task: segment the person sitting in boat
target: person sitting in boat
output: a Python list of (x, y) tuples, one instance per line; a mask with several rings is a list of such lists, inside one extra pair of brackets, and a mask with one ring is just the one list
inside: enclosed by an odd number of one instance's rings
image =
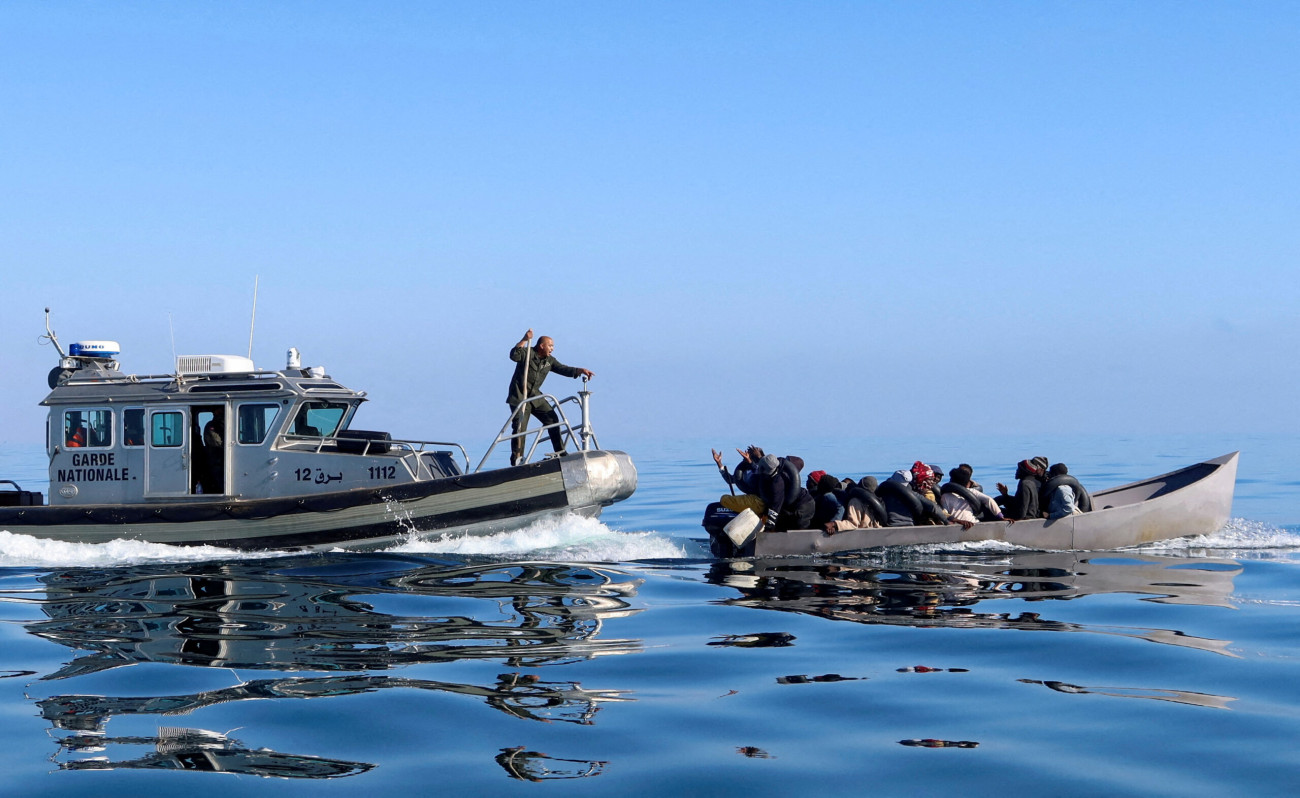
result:
[(818, 490), (817, 486), (820, 478), (828, 472), (819, 469), (810, 473), (806, 479), (805, 484), (805, 488), (816, 498), (818, 494)]
[(924, 464), (920, 464), (925, 470), (900, 469), (877, 488), (877, 495), (884, 505), (887, 513), (887, 526), (909, 526), (929, 524), (947, 524), (948, 520), (946, 512), (936, 503), (918, 493), (913, 487), (913, 482), (919, 474), (924, 482), (928, 482), (932, 474)]
[(950, 519), (960, 524), (966, 529), (981, 521), (989, 521), (1004, 520), (1001, 510), (992, 498), (973, 487), (969, 467), (963, 465), (953, 470), (949, 481), (940, 488), (940, 504), (949, 515)]
[(938, 486), (944, 475), (944, 471), (937, 466), (925, 464), (921, 461), (915, 461), (912, 471), (913, 478), (912, 485), (920, 497), (924, 511), (921, 520), (917, 523), (926, 524), (945, 524), (950, 522), (945, 512), (939, 504), (939, 493)]
[(963, 468), (971, 473), (971, 478), (969, 482), (969, 487), (974, 490), (984, 492), (982, 485), (974, 480), (973, 475), (973, 467), (969, 464), (963, 463), (958, 465), (958, 469)]
[(814, 500), (814, 513), (810, 528), (825, 529), (827, 525), (843, 519), (845, 515), (847, 498), (840, 480), (824, 471), (814, 471), (809, 476), (809, 481), (812, 485), (810, 492)]
[(928, 465), (918, 460), (913, 465), (911, 470), (912, 476), (912, 488), (917, 494), (937, 504), (939, 498), (937, 487), (943, 476), (943, 471), (935, 466)]
[(135, 414), (128, 410), (124, 417), (124, 444), (127, 446), (140, 446), (144, 445), (143, 417), (143, 411), (137, 411)]
[(1041, 517), (1040, 504), (1040, 494), (1048, 463), (1045, 457), (1037, 456), (1031, 459), (1019, 461), (1014, 477), (1019, 481), (1014, 496), (1010, 495), (1006, 484), (996, 483), (1000, 495), (995, 499), (1003, 510), (1005, 517), (1012, 520), (1021, 520)]
[[(509, 387), (507, 402), (513, 414), (527, 399), (527, 406), (522, 413), (513, 416), (513, 432), (517, 435), (526, 431), (530, 415), (535, 416), (545, 427), (560, 423), (558, 415), (548, 402), (539, 398), (541, 385), (550, 371), (571, 378), (584, 377), (589, 379), (595, 376), (589, 369), (569, 366), (561, 363), (553, 357), (554, 343), (550, 336), (541, 336), (535, 347), (529, 349), (528, 344), (534, 333), (530, 328), (510, 352), (510, 358), (516, 365)], [(523, 459), (525, 444), (524, 436), (511, 438), (511, 465), (518, 465)], [(566, 451), (560, 428), (553, 426), (548, 431), (553, 450), (558, 453)]]
[(800, 483), (799, 472), (803, 460), (790, 456), (780, 458), (769, 454), (760, 459), (756, 466), (759, 496), (762, 500), (766, 509), (764, 520), (766, 528), (780, 531), (809, 528), (815, 510), (813, 498)]
[(295, 418), (293, 428), (293, 434), (298, 436), (315, 437), (322, 437), (320, 429), (310, 424), (308, 420), (309, 407), (304, 406)]
[(65, 441), (65, 445), (70, 448), (84, 447), (86, 439), (85, 430), (85, 426), (77, 426), (66, 435)]
[(1056, 463), (1049, 469), (1047, 482), (1043, 487), (1041, 502), (1047, 506), (1047, 518), (1055, 519), (1090, 511), (1092, 507), (1091, 497), (1078, 480), (1068, 473), (1068, 467), (1062, 463)]
[(850, 483), (844, 490), (845, 501), (843, 518), (827, 523), (822, 527), (828, 535), (853, 529), (866, 529), (879, 528), (888, 523), (888, 515), (883, 503), (876, 494), (878, 483), (875, 477), (869, 475), (864, 477), (857, 483)]
[[(719, 451), (711, 449), (712, 456), (724, 481), (732, 488), (732, 493), (723, 496), (718, 500), (723, 507), (737, 513), (750, 509), (761, 518), (765, 513), (765, 507), (758, 493), (758, 477), (754, 466), (765, 454), (761, 448), (751, 445), (746, 450), (736, 449), (742, 459), (736, 466), (734, 474), (728, 471), (722, 460), (722, 456)], [(734, 493), (736, 488), (740, 488), (741, 496)]]

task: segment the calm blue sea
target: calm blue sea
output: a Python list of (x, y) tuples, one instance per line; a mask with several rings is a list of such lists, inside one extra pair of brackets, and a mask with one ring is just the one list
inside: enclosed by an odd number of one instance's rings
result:
[[(640, 490), (597, 521), (573, 518), (494, 538), (413, 543), (383, 553), (252, 556), (128, 544), (95, 547), (42, 543), (0, 530), (0, 759), (5, 795), (419, 795), (439, 793), (486, 795), (941, 795), (1150, 796), (1295, 795), (1300, 776), (1300, 514), (1294, 437), (1189, 435), (1174, 437), (1020, 439), (919, 437), (814, 441), (602, 441), (632, 453), (640, 469)], [(754, 442), (840, 476), (885, 475), (919, 458), (949, 468), (968, 461), (984, 485), (1009, 481), (1016, 460), (1040, 454), (1065, 463), (1091, 488), (1109, 487), (1235, 450), (1242, 452), (1233, 521), (1213, 536), (1137, 550), (1082, 554), (1028, 551), (998, 546), (929, 547), (814, 559), (714, 561), (698, 527), (704, 505), (725, 491), (708, 453)], [(0, 445), (0, 476), (44, 490), (44, 455), (32, 447)]]

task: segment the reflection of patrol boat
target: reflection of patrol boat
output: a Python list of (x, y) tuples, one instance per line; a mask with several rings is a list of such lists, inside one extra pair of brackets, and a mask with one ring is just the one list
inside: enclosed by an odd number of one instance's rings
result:
[(67, 737), (60, 741), (61, 751), (71, 754), (91, 753), (98, 754), (112, 746), (133, 747), (153, 745), (155, 750), (136, 759), (113, 761), (104, 755), (58, 762), (63, 770), (99, 770), (138, 769), (226, 773), (264, 777), (326, 779), (356, 775), (373, 769), (373, 764), (282, 753), (266, 749), (251, 749), (223, 734), (206, 730), (163, 727), (155, 737), (104, 737), (96, 735)]
[[(41, 404), (50, 408), (47, 433), (51, 495), (47, 506), (39, 492), (0, 491), (0, 529), (46, 539), (76, 542), (101, 542), (121, 538), (177, 545), (209, 544), (242, 549), (376, 548), (418, 533), (486, 534), (520, 527), (566, 511), (592, 516), (636, 490), (636, 469), (625, 452), (600, 450), (588, 420), (589, 391), (554, 403), (570, 453), (508, 468), (471, 470), (465, 449), (456, 443), (392, 439), (389, 434), (353, 429), (350, 424), (366, 395), (335, 382), (321, 367), (303, 368), (293, 348), (284, 369), (272, 372), (255, 369), (251, 359), (228, 355), (180, 356), (174, 374), (154, 376), (127, 375), (119, 371), (117, 344), (105, 341), (79, 342), (64, 353), (47, 322), (48, 337), (60, 351), (60, 365), (50, 373), (51, 392)], [(562, 409), (571, 402), (579, 407), (581, 424), (571, 426)], [(492, 446), (511, 436), (504, 430)]]
[[(321, 555), (310, 557), (172, 566), (163, 564), (104, 569), (55, 570), (41, 577), (47, 592), (40, 606), (47, 619), (26, 624), (30, 634), (73, 648), (77, 656), (45, 680), (65, 679), (142, 662), (271, 671), (387, 671), (411, 665), (461, 661), (501, 661), (516, 669), (640, 651), (638, 641), (602, 636), (604, 621), (637, 612), (628, 602), (638, 583), (612, 571), (587, 566), (514, 563), (476, 566), (439, 564), (389, 555)], [(383, 611), (391, 596), (418, 598), (425, 612), (410, 614)]]
[[(615, 570), (575, 564), (442, 562), (391, 554), (320, 553), (310, 555), (216, 562), (53, 570), (39, 577), (45, 596), (36, 600), (45, 618), (24, 624), (28, 633), (76, 652), (61, 668), (40, 675), (39, 684), (60, 689), (71, 680), (138, 663), (222, 670), (173, 679), (147, 680), (141, 693), (116, 695), (96, 689), (36, 696), (36, 681), (27, 690), (70, 760), (59, 765), (67, 769), (168, 768), (307, 777), (347, 775), (369, 765), (251, 749), (235, 741), (202, 738), (203, 732), (161, 736), (166, 744), (138, 759), (106, 753), (155, 743), (153, 739), (110, 736), (109, 723), (120, 716), (133, 731), (150, 716), (194, 716), (188, 723), (207, 725), (198, 715), (224, 705), (220, 718), (247, 714), (236, 703), (350, 697), (385, 690), (457, 696), (521, 720), (591, 726), (603, 705), (634, 700), (627, 690), (589, 688), (572, 679), (546, 679), (526, 669), (641, 651), (640, 641), (606, 636), (604, 621), (633, 614), (639, 581)], [(511, 670), (488, 678), (438, 680), (397, 673), (407, 666), (500, 662)], [(226, 669), (263, 672), (266, 676), (227, 685)], [(216, 681), (219, 686), (194, 692), (170, 692), (171, 686)], [(533, 759), (515, 757), (520, 767)]]
[(125, 697), (94, 695), (55, 695), (37, 702), (43, 717), (51, 722), (55, 730), (76, 732), (85, 735), (103, 735), (108, 721), (113, 717), (152, 715), (185, 715), (215, 705), (244, 701), (276, 699), (291, 700), (358, 695), (386, 689), (406, 689), (434, 691), (480, 698), (490, 707), (516, 718), (547, 723), (559, 722), (591, 726), (602, 702), (633, 701), (620, 690), (589, 690), (574, 682), (543, 681), (532, 675), (516, 673), (499, 674), (494, 684), (484, 685), (365, 674), (310, 678), (291, 677), (248, 681), (234, 686), (184, 695)]

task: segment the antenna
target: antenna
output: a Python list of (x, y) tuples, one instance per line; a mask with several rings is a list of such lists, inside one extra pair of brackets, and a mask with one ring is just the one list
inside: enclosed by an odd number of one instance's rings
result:
[(168, 313), (169, 331), (171, 335), (171, 341), (173, 357), (173, 363), (175, 370), (175, 379), (178, 386), (183, 383), (184, 380), (176, 350), (174, 331), (172, 320), (172, 314), (171, 312)]
[(255, 323), (259, 275), (255, 275), (254, 291), (253, 295), (252, 314), (250, 325), (250, 331), (248, 353), (249, 360), (253, 359), (252, 358), (253, 340)]
[(47, 334), (41, 338), (51, 341), (62, 359), (67, 357), (59, 343), (55, 332), (51, 329), (50, 320), (50, 307), (45, 307), (45, 325)]
[(172, 313), (168, 312), (169, 328), (173, 357), (174, 363), (177, 357), (176, 350), (174, 332), (174, 328), (172, 320)]

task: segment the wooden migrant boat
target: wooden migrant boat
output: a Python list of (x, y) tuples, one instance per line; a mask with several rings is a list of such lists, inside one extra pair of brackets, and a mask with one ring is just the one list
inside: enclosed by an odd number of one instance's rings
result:
[(1041, 519), (983, 522), (966, 529), (956, 524), (858, 529), (829, 534), (821, 530), (765, 531), (713, 503), (708, 508), (704, 522), (715, 555), (726, 557), (809, 555), (896, 546), (935, 545), (988, 541), (1000, 541), (1034, 550), (1057, 551), (1111, 550), (1182, 537), (1210, 534), (1222, 528), (1230, 516), (1239, 453), (1234, 452), (1151, 478), (1092, 493), (1094, 511), (1053, 520)]

